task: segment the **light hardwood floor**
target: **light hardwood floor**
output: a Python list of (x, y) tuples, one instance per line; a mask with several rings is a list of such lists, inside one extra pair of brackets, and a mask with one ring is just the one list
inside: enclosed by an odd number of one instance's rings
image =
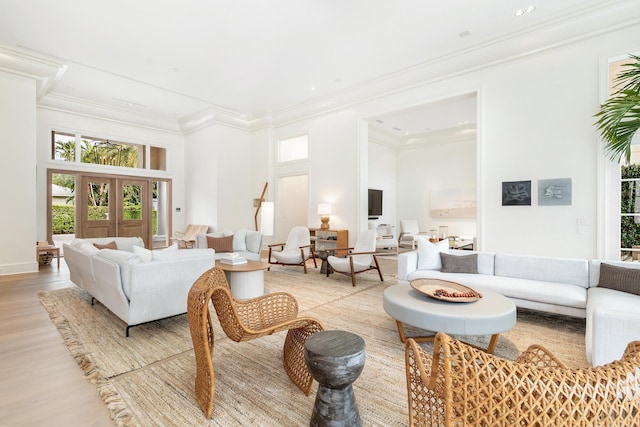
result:
[(97, 394), (94, 386), (84, 379), (82, 371), (70, 354), (56, 328), (39, 302), (37, 292), (72, 286), (66, 265), (62, 258), (60, 270), (57, 269), (55, 261), (50, 266), (42, 266), (39, 273), (4, 276), (0, 276), (0, 427), (43, 426), (114, 426), (106, 407)]

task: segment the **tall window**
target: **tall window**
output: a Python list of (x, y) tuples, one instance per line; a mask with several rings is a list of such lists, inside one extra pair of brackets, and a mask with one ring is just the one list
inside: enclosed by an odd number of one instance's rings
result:
[(278, 162), (284, 162), (307, 159), (308, 157), (308, 135), (303, 135), (278, 141)]

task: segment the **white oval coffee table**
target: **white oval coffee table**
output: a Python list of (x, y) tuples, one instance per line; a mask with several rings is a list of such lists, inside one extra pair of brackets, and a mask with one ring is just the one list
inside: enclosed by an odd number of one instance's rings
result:
[[(395, 285), (385, 289), (383, 296), (383, 308), (396, 322), (401, 341), (405, 342), (407, 337), (404, 332), (403, 323), (432, 332), (444, 332), (451, 335), (465, 335), (470, 336), (491, 335), (491, 340), (487, 349), (487, 353), (493, 353), (500, 333), (505, 332), (513, 328), (516, 323), (516, 306), (511, 300), (497, 293), (489, 291), (483, 291), (480, 299), (474, 302), (465, 303), (449, 302), (435, 299), (421, 293), (414, 289), (408, 283)], [(433, 341), (433, 335), (423, 337), (413, 337), (417, 342)]]

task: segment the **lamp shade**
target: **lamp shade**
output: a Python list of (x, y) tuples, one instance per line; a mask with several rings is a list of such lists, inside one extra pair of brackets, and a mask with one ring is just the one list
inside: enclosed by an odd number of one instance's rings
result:
[(332, 205), (327, 203), (319, 203), (317, 209), (317, 214), (320, 215), (330, 215), (332, 212)]
[(260, 226), (260, 230), (264, 236), (272, 236), (274, 233), (274, 202), (262, 202), (261, 207)]

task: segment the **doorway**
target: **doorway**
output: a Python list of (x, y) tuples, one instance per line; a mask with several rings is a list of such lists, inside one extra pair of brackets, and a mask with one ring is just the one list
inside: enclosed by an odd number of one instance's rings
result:
[(308, 174), (284, 176), (278, 178), (277, 183), (277, 195), (275, 231), (277, 242), (285, 242), (292, 227), (301, 225), (306, 226), (308, 222)]
[[(76, 172), (49, 170), (48, 175), (49, 196), (48, 201), (48, 239), (57, 245), (75, 238), (118, 237), (141, 237), (147, 248), (167, 247), (170, 234), (171, 180), (144, 177), (92, 174)], [(60, 202), (58, 194), (62, 186), (67, 192), (64, 210), (52, 207)]]

